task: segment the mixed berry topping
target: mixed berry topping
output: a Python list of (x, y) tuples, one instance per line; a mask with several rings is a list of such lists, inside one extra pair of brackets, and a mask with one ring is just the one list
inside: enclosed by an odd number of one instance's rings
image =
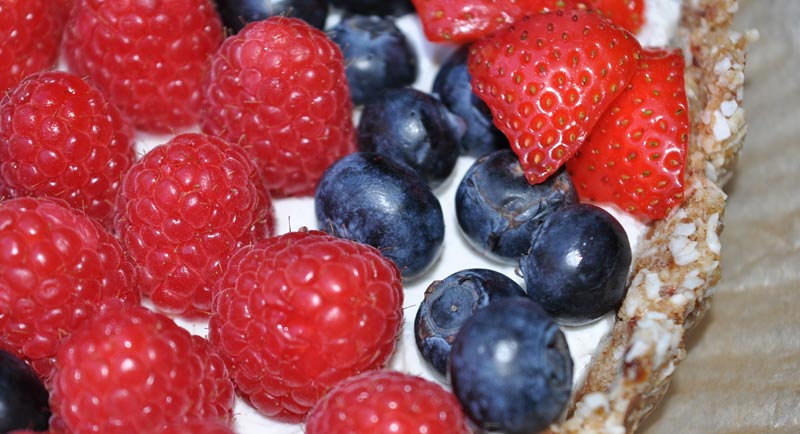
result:
[[(634, 35), (644, 20), (642, 1), (566, 0), (331, 0), (241, 1), (183, 0), (131, 2), (0, 0), (0, 64), (0, 384), (10, 385), (2, 409), (25, 401), (6, 428), (71, 433), (230, 433), (241, 431), (237, 401), (267, 426), (302, 423), (306, 433), (468, 433), (478, 429), (527, 434), (544, 429), (562, 415), (573, 388), (574, 363), (563, 330), (595, 321), (618, 308), (625, 295), (633, 254), (625, 229), (602, 205), (646, 222), (666, 217), (683, 199), (689, 116), (680, 50), (642, 48)], [(299, 211), (314, 221), (311, 228), (291, 226)]]

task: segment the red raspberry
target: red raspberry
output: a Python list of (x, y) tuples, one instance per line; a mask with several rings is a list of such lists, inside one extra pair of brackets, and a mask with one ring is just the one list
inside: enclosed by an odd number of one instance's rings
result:
[(0, 192), (7, 197), (26, 196), (48, 196), (62, 198), (75, 208), (81, 209), (110, 227), (114, 211), (114, 201), (123, 175), (130, 167), (135, 157), (132, 139), (133, 127), (123, 119), (116, 107), (108, 103), (100, 92), (76, 75), (60, 71), (49, 71), (29, 76), (0, 101)]
[(197, 121), (201, 93), (200, 82), (207, 70), (209, 57), (219, 46), (223, 37), (222, 25), (211, 0), (127, 1), (76, 0), (76, 6), (65, 31), (64, 52), (68, 66), (76, 73), (86, 76), (142, 130), (168, 132), (177, 128), (192, 125)]
[(17, 198), (0, 202), (0, 346), (28, 360), (41, 376), (46, 377), (50, 372), (58, 345), (62, 339), (74, 331), (97, 312), (101, 304), (107, 301), (121, 299), (132, 304), (138, 304), (141, 298), (136, 290), (134, 270), (117, 240), (95, 221), (59, 202), (42, 198)]
[(53, 67), (57, 59), (66, 17), (61, 5), (51, 0), (0, 0), (0, 94), (11, 88), (27, 75)]
[(53, 376), (50, 402), (55, 426), (65, 426), (70, 433), (137, 434), (159, 433), (166, 424), (186, 421), (197, 418), (211, 418), (230, 421), (235, 396), (233, 386), (223, 361), (202, 337), (192, 335), (169, 318), (140, 306), (111, 306), (87, 323), (62, 344), (57, 355), (57, 366)]
[(158, 432), (161, 434), (235, 434), (231, 427), (216, 420), (208, 419), (195, 419), (187, 422), (177, 423), (173, 423), (163, 427), (161, 431)]
[(167, 143), (153, 148), (125, 174), (118, 199), (119, 214), (116, 227), (123, 244), (140, 270), (140, 285), (143, 292), (150, 297), (157, 308), (176, 314), (207, 315), (211, 307), (212, 287), (221, 274), (223, 264), (235, 249), (271, 235), (274, 227), (272, 202), (258, 173), (243, 149), (215, 137), (196, 133), (187, 133), (175, 137)]
[(324, 170), (337, 159), (354, 151), (356, 147), (351, 101), (341, 51), (323, 32), (298, 19), (273, 17), (262, 21), (250, 23), (238, 34), (227, 39), (213, 57), (209, 76), (204, 87), (205, 94), (200, 123), (203, 130), (245, 147), (255, 159), (274, 196), (312, 195)]
[(392, 433), (447, 434), (466, 434), (470, 432), (466, 418), (455, 396), (436, 383), (415, 376), (393, 371), (372, 371), (345, 380), (338, 384), (323, 398), (317, 404), (310, 413), (306, 423), (305, 434), (388, 434)]
[(375, 248), (315, 231), (300, 230), (266, 240), (239, 250), (231, 258), (217, 290), (209, 326), (209, 340), (226, 360), (239, 393), (264, 415), (288, 422), (300, 422), (318, 399), (330, 388), (343, 379), (361, 372), (384, 367), (395, 347), (403, 316), (402, 309), (403, 291), (398, 268)]

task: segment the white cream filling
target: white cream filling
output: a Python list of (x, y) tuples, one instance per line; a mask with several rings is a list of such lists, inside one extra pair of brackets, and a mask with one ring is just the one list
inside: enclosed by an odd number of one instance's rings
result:
[[(405, 318), (402, 333), (389, 368), (417, 375), (439, 382), (446, 386), (445, 380), (427, 366), (417, 350), (414, 338), (413, 324), (417, 309), (427, 287), (432, 281), (442, 279), (455, 272), (469, 268), (489, 268), (502, 272), (522, 284), (522, 279), (513, 267), (491, 261), (478, 254), (468, 245), (459, 231), (454, 208), (454, 197), (459, 181), (474, 159), (461, 157), (449, 181), (436, 191), (444, 211), (446, 230), (443, 254), (430, 270), (421, 278), (405, 286)], [(455, 47), (430, 43), (424, 38), (419, 20), (413, 14), (400, 18), (398, 25), (412, 41), (419, 56), (420, 75), (414, 86), (429, 93), (438, 67)], [(648, 46), (662, 46), (670, 43), (677, 27), (680, 10), (680, 0), (646, 0), (646, 24), (638, 36), (641, 43)], [(581, 380), (598, 344), (609, 332), (613, 323), (613, 313), (585, 327), (563, 327), (575, 365), (574, 377), (576, 382)], [(234, 428), (238, 434), (253, 434), (267, 432), (271, 434), (303, 434), (303, 425), (282, 424), (261, 416), (251, 407), (237, 398), (234, 414)], [(281, 234), (304, 227), (317, 228), (312, 198), (275, 199), (277, 221), (276, 233)], [(607, 208), (625, 227), (635, 253), (639, 238), (644, 233), (646, 226), (619, 210)], [(141, 153), (169, 140), (171, 136), (138, 133), (136, 137), (137, 150)], [(177, 319), (178, 323), (193, 333), (202, 336), (207, 336), (207, 322)], [(675, 249), (684, 253), (689, 248), (676, 239)], [(687, 282), (687, 286), (692, 286), (695, 282)], [(197, 131), (196, 127), (186, 131)]]

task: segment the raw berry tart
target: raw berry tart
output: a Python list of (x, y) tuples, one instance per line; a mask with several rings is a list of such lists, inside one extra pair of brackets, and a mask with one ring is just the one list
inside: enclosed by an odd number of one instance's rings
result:
[[(20, 215), (0, 239), (0, 348), (31, 366), (49, 394), (49, 432), (369, 433), (631, 433), (663, 398), (676, 367), (687, 356), (683, 337), (705, 314), (720, 274), (721, 234), (726, 197), (723, 187), (732, 176), (746, 132), (743, 99), (745, 54), (751, 35), (731, 30), (737, 0), (426, 0), (315, 2), (327, 9), (324, 27), (293, 16), (245, 17), (224, 0), (156, 0), (145, 2), (63, 0), (24, 16), (64, 32), (57, 71), (39, 72), (55, 61), (53, 32), (43, 32), (35, 49), (6, 63), (0, 117), (0, 207), (59, 208), (58, 226)], [(111, 159), (106, 141), (127, 152), (104, 182), (91, 184), (93, 162)], [(60, 235), (74, 230), (74, 221), (114, 248), (112, 253)], [(0, 0), (0, 27), (34, 29), (5, 11), (23, 8), (24, 0)], [(354, 79), (353, 69), (386, 57), (393, 64), (366, 78)], [(33, 92), (25, 92), (37, 79), (62, 76), (72, 84)], [(373, 23), (362, 35), (333, 36), (338, 23)], [(96, 113), (110, 125), (100, 129), (79, 115)], [(384, 40), (408, 39), (401, 56)], [(130, 285), (112, 285), (116, 268)], [(353, 55), (361, 43), (378, 54)], [(402, 70), (415, 72), (400, 81), (388, 76)], [(291, 9), (310, 2), (283, 2)], [(89, 283), (86, 270), (101, 276)], [(21, 65), (25, 56), (39, 63)]]

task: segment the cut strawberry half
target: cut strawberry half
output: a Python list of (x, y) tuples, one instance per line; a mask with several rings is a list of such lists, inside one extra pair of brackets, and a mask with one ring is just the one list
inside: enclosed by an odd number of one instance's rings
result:
[(587, 7), (595, 10), (612, 21), (616, 24), (634, 33), (638, 32), (644, 24), (645, 18), (644, 12), (645, 8), (644, 0), (583, 0)]
[(627, 87), (604, 115), (576, 155), (567, 165), (581, 199), (613, 204), (642, 220), (660, 219), (683, 200), (684, 176), (690, 125), (684, 82), (684, 59), (679, 49), (642, 50), (638, 72)]
[(636, 71), (636, 59), (641, 48), (633, 35), (593, 12), (584, 9), (526, 16), (514, 24), (474, 43), (470, 51), (469, 66), (474, 92), (491, 108), (495, 124), (508, 138), (521, 163), (528, 181), (533, 184), (542, 182), (570, 158), (584, 141), (602, 114), (622, 91)]
[(578, 2), (574, 0), (459, 0), (455, 1), (445, 0), (412, 0), (420, 18), (427, 38), (432, 41), (439, 42), (467, 43), (478, 39), (515, 21), (525, 15), (542, 12), (550, 12), (564, 8), (577, 6)]

